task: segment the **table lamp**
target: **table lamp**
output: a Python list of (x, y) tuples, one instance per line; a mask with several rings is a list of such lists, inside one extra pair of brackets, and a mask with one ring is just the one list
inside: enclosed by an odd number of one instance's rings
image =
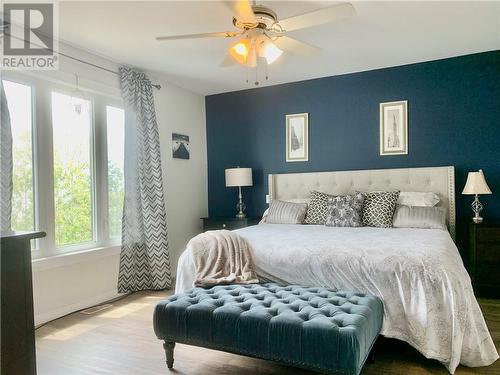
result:
[(493, 194), (488, 186), (484, 177), (483, 171), (481, 169), (476, 172), (469, 172), (468, 175), (465, 187), (464, 188), (462, 194), (467, 195), (475, 195), (475, 198), (472, 204), (472, 209), (476, 215), (472, 218), (474, 223), (483, 223), (483, 218), (479, 215), (481, 210), (483, 209), (483, 205), (480, 203), (478, 195), (483, 194)]
[(253, 186), (252, 175), (252, 168), (239, 168), (231, 168), (225, 170), (225, 179), (226, 187), (239, 187), (239, 201), (236, 206), (238, 213), (236, 214), (236, 218), (242, 219), (246, 217), (244, 212), (246, 207), (242, 200), (242, 196), (241, 187), (246, 186)]

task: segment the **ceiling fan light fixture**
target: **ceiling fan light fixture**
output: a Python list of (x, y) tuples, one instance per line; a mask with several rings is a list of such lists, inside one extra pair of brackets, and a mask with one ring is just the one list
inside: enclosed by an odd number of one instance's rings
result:
[(273, 42), (270, 37), (264, 34), (256, 38), (257, 51), (258, 57), (265, 59), (268, 65), (272, 64), (275, 61), (282, 55), (283, 51), (279, 48)]
[(238, 41), (230, 47), (229, 51), (231, 56), (239, 63), (245, 65), (246, 65), (247, 60), (250, 50), (251, 46), (251, 42), (249, 39), (245, 38)]
[(283, 51), (276, 46), (273, 42), (269, 41), (269, 42), (264, 44), (262, 50), (262, 56), (260, 56), (265, 58), (267, 62), (267, 64), (271, 64), (279, 58), (283, 53)]
[(250, 67), (256, 67), (256, 55), (255, 44), (253, 38), (243, 38), (235, 43), (230, 47), (229, 52), (232, 58), (240, 64)]

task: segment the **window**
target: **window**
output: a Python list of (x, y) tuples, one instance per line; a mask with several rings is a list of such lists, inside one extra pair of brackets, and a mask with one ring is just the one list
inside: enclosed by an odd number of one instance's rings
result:
[(93, 193), (92, 138), (91, 104), (88, 100), (52, 92), (52, 118), (53, 140), (55, 221), (55, 239), (57, 247), (69, 245), (94, 241), (93, 230), (94, 226)]
[(106, 113), (107, 137), (107, 144), (108, 174), (107, 178), (108, 188), (108, 212), (109, 234), (111, 238), (117, 238), (121, 236), (122, 213), (124, 196), (124, 113), (123, 109), (118, 108), (111, 106), (106, 106)]
[(76, 90), (36, 77), (13, 72), (2, 72), (4, 88), (6, 93), (13, 137), (13, 206), (12, 227), (16, 230), (39, 230), (47, 232), (47, 237), (36, 241), (36, 247), (33, 258), (47, 257), (72, 251), (117, 245), (121, 237), (121, 224), (124, 194), (124, 113), (119, 99), (88, 91)]
[(30, 86), (6, 80), (2, 80), (6, 96), (11, 122), (11, 126), (13, 146), (13, 185), (12, 208), (12, 229), (20, 231), (26, 231), (33, 230), (35, 226), (35, 201), (33, 165), (32, 112), (32, 91)]

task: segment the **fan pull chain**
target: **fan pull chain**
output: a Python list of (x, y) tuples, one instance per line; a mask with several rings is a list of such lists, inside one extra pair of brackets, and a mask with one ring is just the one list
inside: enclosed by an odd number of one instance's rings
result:
[[(246, 83), (248, 84), (249, 83), (249, 79), (250, 69), (254, 69), (255, 75), (255, 79), (254, 84), (255, 86), (259, 86), (260, 82), (259, 81), (259, 69), (262, 68), (262, 64), (260, 64), (258, 62), (254, 68), (252, 68), (247, 65), (245, 67)], [(265, 76), (265, 80), (268, 81), (270, 76), (269, 75), (269, 64), (265, 63), (262, 63), (266, 66), (263, 67)]]

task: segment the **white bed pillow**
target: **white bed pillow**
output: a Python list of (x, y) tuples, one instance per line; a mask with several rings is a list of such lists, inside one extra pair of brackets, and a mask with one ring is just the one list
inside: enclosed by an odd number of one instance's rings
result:
[(270, 205), (267, 216), (265, 220), (266, 223), (275, 224), (302, 224), (304, 220), (307, 210), (308, 205), (305, 203), (296, 203), (284, 201), (277, 200), (273, 200)]
[(439, 196), (432, 192), (400, 192), (399, 198), (397, 203), (400, 205), (411, 206), (428, 207), (432, 207), (438, 204), (440, 200)]
[(398, 228), (411, 228), (434, 229), (439, 229), (446, 230), (446, 210), (442, 207), (426, 207), (412, 206), (398, 205), (395, 211), (393, 221), (393, 227)]

